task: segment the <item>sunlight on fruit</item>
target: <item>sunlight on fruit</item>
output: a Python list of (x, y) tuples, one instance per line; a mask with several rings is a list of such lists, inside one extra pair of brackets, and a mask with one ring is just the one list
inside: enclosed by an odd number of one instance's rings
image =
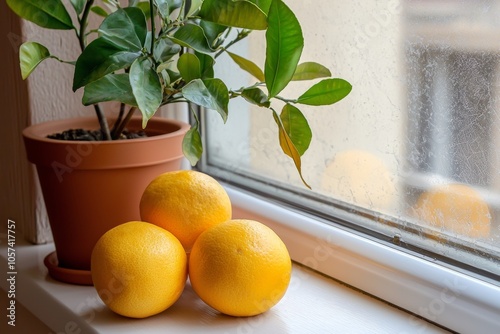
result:
[(373, 209), (386, 209), (391, 207), (395, 202), (395, 195), (396, 191), (392, 176), (385, 163), (378, 157), (366, 151), (356, 150), (350, 150), (338, 153), (332, 162), (327, 167), (323, 175), (321, 187), (324, 192), (337, 198), (354, 204)]
[(421, 220), (439, 229), (443, 229), (450, 232), (460, 235), (476, 238), (488, 237), (490, 233), (491, 223), (491, 215), (488, 206), (477, 191), (466, 185), (458, 184), (450, 184), (446, 185), (442, 185), (423, 193), (419, 198), (414, 209), (416, 216)]

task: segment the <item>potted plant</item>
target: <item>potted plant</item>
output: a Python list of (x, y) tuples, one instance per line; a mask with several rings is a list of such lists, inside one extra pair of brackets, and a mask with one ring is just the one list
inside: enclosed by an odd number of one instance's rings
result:
[[(198, 120), (189, 128), (179, 122), (169, 125), (153, 117), (160, 106), (173, 103), (186, 102), (217, 111), (225, 122), (228, 116), (228, 101), (233, 98), (243, 98), (250, 103), (270, 110), (278, 128), (280, 145), (284, 153), (292, 158), (301, 178), (301, 156), (308, 148), (312, 135), (306, 119), (296, 105), (329, 105), (341, 100), (351, 91), (351, 85), (345, 80), (331, 77), (330, 70), (315, 62), (299, 63), (304, 42), (300, 25), (295, 15), (282, 0), (167, 0), (133, 1), (103, 0), (101, 7), (92, 0), (70, 0), (67, 9), (61, 0), (6, 0), (9, 7), (22, 18), (49, 29), (61, 29), (73, 31), (82, 51), (75, 61), (61, 60), (44, 46), (36, 42), (26, 42), (20, 46), (21, 75), (25, 78), (45, 59), (54, 58), (74, 65), (73, 91), (83, 89), (83, 105), (94, 105), (96, 116), (94, 120), (84, 119), (70, 124), (60, 121), (50, 124), (39, 124), (25, 130), (24, 135), (29, 160), (36, 164), (54, 238), (58, 261), (53, 254), (45, 260), (52, 275), (61, 280), (80, 283), (90, 283), (88, 273), (91, 249), (99, 237), (111, 227), (127, 220), (137, 219), (138, 198), (153, 176), (171, 168), (178, 168), (178, 162), (172, 164), (166, 155), (167, 145), (174, 150), (173, 156), (179, 158), (182, 152), (194, 166), (203, 152)], [(255, 83), (247, 87), (229, 88), (214, 72), (214, 62), (224, 52), (241, 68), (256, 78)], [(230, 51), (231, 46), (243, 40), (254, 30), (265, 30), (266, 49), (264, 70), (253, 62)], [(297, 98), (285, 98), (279, 95), (292, 80), (321, 79)], [(107, 101), (117, 101), (121, 105), (117, 119), (107, 120), (98, 104)], [(124, 132), (145, 129), (148, 138), (122, 140)], [(174, 144), (155, 143), (151, 149), (143, 149), (141, 144), (173, 136)], [(101, 22), (95, 30), (89, 26), (89, 15), (97, 15)], [(147, 150), (160, 158), (160, 162), (142, 161)], [(67, 255), (64, 247), (83, 249), (82, 255)], [(142, 175), (136, 167), (148, 165), (149, 174)], [(181, 134), (159, 134), (166, 129), (178, 129)], [(279, 113), (274, 106), (274, 100), (285, 104)], [(87, 230), (90, 235), (88, 240), (76, 243)], [(57, 139), (46, 138), (54, 132), (62, 132)], [(80, 131), (63, 131), (76, 127), (94, 132)], [(135, 171), (135, 176), (126, 176), (125, 171)], [(102, 169), (92, 164), (104, 161)], [(48, 153), (49, 147), (57, 148), (56, 153)], [(93, 180), (90, 174), (97, 174), (99, 179)], [(72, 136), (76, 141), (61, 140)], [(137, 110), (141, 118), (132, 117)], [(112, 194), (104, 193), (111, 188)]]

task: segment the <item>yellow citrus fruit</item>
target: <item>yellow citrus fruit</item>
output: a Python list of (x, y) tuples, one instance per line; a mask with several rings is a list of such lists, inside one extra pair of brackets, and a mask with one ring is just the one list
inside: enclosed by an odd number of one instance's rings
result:
[(428, 223), (433, 226), (447, 230), (454, 233), (475, 238), (490, 236), (491, 216), (488, 206), (477, 191), (468, 186), (460, 184), (450, 184), (440, 186), (423, 193), (417, 201), (415, 208), (415, 212), (419, 219)]
[(141, 219), (159, 226), (169, 231), (177, 237), (188, 253), (197, 237), (208, 228), (230, 219), (232, 214), (231, 203), (226, 191), (215, 179), (208, 175), (200, 172), (188, 170), (181, 170), (162, 174), (154, 179), (145, 189), (140, 202), (140, 209)]
[(187, 275), (187, 256), (180, 242), (169, 232), (157, 226), (145, 222), (133, 221), (115, 227), (104, 234), (98, 241), (93, 250), (91, 258), (91, 272), (94, 285), (101, 299), (111, 310), (121, 315), (134, 318), (144, 318), (162, 312), (172, 305), (180, 296), (185, 286)]
[(225, 314), (235, 316), (252, 316), (265, 312), (276, 304), (284, 296), (290, 280), (291, 270), (291, 260), (285, 244), (270, 228), (258, 222), (250, 220), (230, 220), (207, 230), (201, 234), (193, 246), (189, 259), (189, 275), (191, 284), (194, 290), (203, 301), (215, 309)]

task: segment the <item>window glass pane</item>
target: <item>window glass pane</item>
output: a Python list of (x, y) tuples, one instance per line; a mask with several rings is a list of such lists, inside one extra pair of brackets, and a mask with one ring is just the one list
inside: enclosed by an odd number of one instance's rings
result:
[[(334, 77), (344, 78), (354, 86), (350, 96), (333, 106), (313, 107), (297, 105), (306, 116), (313, 131), (313, 142), (302, 158), (303, 176), (312, 187), (312, 192), (303, 186), (291, 159), (283, 154), (279, 146), (277, 129), (270, 110), (250, 107), (244, 100), (232, 99), (228, 124), (224, 125), (215, 112), (206, 112), (207, 167), (236, 172), (224, 176), (238, 182), (238, 175), (272, 184), (274, 189), (289, 189), (298, 196), (288, 199), (324, 214), (339, 215), (339, 211), (358, 214), (360, 226), (385, 236), (397, 243), (411, 244), (500, 275), (500, 99), (500, 0), (384, 0), (318, 0), (314, 1), (286, 1), (301, 21), (306, 43), (301, 61), (317, 61), (329, 67)], [(238, 68), (228, 58), (218, 60), (218, 76), (232, 79), (232, 88), (254, 84), (253, 78), (237, 74)], [(263, 35), (250, 37), (248, 44), (232, 51), (252, 59), (263, 68)], [(311, 82), (294, 83), (280, 95), (295, 99), (310, 86)], [(282, 197), (283, 191), (273, 190)]]

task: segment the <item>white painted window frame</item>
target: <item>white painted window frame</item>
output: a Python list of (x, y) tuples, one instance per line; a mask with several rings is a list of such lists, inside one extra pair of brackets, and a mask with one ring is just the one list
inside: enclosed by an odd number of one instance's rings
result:
[(267, 224), (280, 235), (289, 249), (292, 259), (297, 262), (413, 313), (408, 316), (408, 333), (426, 333), (425, 329), (428, 324), (423, 318), (459, 333), (500, 333), (500, 287), (446, 267), (427, 259), (406, 253), (350, 231), (321, 222), (311, 216), (294, 211), (231, 185), (225, 185), (235, 209), (234, 217), (255, 219)]

